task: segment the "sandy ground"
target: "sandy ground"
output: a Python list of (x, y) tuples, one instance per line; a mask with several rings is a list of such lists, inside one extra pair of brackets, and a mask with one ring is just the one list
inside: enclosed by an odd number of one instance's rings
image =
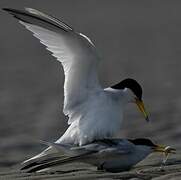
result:
[[(181, 2), (174, 0), (157, 1), (131, 0), (125, 1), (115, 0), (114, 2), (109, 0), (92, 0), (88, 1), (80, 0), (75, 1), (71, 0), (54, 0), (53, 2), (41, 0), (35, 1), (13, 0), (0, 0), (0, 7), (11, 7), (15, 8), (32, 7), (47, 12), (61, 18), (66, 22), (90, 37), (96, 45), (101, 55), (103, 60), (100, 65), (99, 73), (101, 82), (104, 88), (111, 85), (127, 77), (131, 77), (137, 79), (142, 84), (144, 92), (144, 101), (150, 113), (151, 123), (146, 123), (134, 105), (128, 105), (125, 111), (123, 126), (120, 129), (119, 137), (127, 137), (131, 138), (144, 137), (148, 137), (158, 143), (169, 145), (177, 148), (178, 152), (176, 156), (172, 156), (164, 170), (166, 171), (159, 171), (161, 159), (151, 156), (138, 167), (128, 172), (113, 174), (101, 172), (97, 172), (94, 168), (80, 165), (80, 170), (76, 170), (75, 165), (71, 165), (62, 173), (62, 167), (57, 170), (49, 173), (39, 174), (27, 174), (21, 173), (16, 170), (19, 164), (24, 160), (38, 153), (45, 148), (36, 141), (40, 140), (55, 141), (64, 132), (67, 127), (67, 120), (62, 113), (63, 99), (63, 71), (60, 64), (56, 62), (39, 42), (27, 31), (14, 20), (11, 16), (0, 10), (0, 20), (1, 24), (0, 33), (0, 147), (0, 161), (1, 179), (56, 179), (57, 177), (77, 179), (91, 179), (95, 178), (100, 179), (117, 179), (124, 177), (125, 179), (134, 178), (150, 179), (151, 177), (163, 179), (170, 179), (174, 176), (179, 178), (180, 164), (180, 151), (181, 145), (180, 141), (181, 133), (181, 85), (180, 81), (181, 69)], [(141, 168), (141, 174), (135, 171)]]
[(181, 176), (181, 156), (177, 154), (169, 158), (169, 159), (164, 167), (160, 167), (161, 161), (162, 163), (161, 155), (156, 154), (158, 155), (151, 155), (143, 161), (138, 164), (133, 168), (129, 171), (127, 171), (119, 173), (110, 173), (106, 172), (98, 171), (93, 167), (84, 164), (74, 163), (67, 165), (66, 165), (52, 169), (46, 172), (36, 173), (28, 173), (17, 171), (18, 167), (16, 167), (9, 169), (0, 173), (0, 179), (21, 179), (19, 180), (28, 179), (36, 180), (41, 179), (61, 179), (65, 180), (72, 179), (82, 180), (86, 179), (90, 180), (95, 179), (109, 180), (118, 179), (129, 179), (136, 180), (140, 179), (147, 180), (151, 179), (158, 180), (165, 180), (170, 179), (179, 180)]

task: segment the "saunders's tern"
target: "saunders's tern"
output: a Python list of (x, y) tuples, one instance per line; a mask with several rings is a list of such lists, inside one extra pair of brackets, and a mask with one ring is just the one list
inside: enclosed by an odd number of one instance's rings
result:
[[(69, 127), (60, 139), (55, 142), (60, 143), (83, 145), (98, 139), (102, 139), (112, 137), (120, 130), (121, 120), (122, 122), (123, 109), (127, 103), (136, 103), (146, 120), (148, 120), (148, 114), (145, 109), (142, 99), (142, 89), (139, 83), (133, 79), (125, 79), (117, 84), (104, 89), (100, 85), (97, 75), (97, 69), (100, 59), (97, 53), (95, 46), (89, 38), (83, 34), (76, 31), (71, 27), (63, 22), (51, 16), (34, 9), (29, 8), (25, 8), (25, 10), (19, 10), (7, 8), (3, 9), (8, 12), (18, 19), (20, 23), (33, 33), (34, 36), (38, 38), (56, 58), (63, 66), (65, 76), (64, 89), (64, 104), (63, 113), (69, 117), (68, 121)], [(49, 153), (51, 148), (40, 154), (43, 155)]]
[[(166, 146), (154, 144), (151, 140), (143, 138), (139, 138), (141, 139), (136, 139), (132, 140), (128, 139), (110, 139), (98, 140), (86, 145), (81, 146), (77, 146), (68, 144), (60, 144), (43, 142), (50, 146), (51, 146), (57, 150), (57, 152), (54, 157), (48, 157), (44, 156), (43, 158), (36, 159), (35, 161), (31, 161), (24, 165), (20, 170), (25, 170), (28, 172), (34, 172), (49, 168), (51, 167), (73, 162), (81, 162), (90, 164), (96, 166), (100, 170), (104, 170), (112, 172), (118, 172), (129, 169), (136, 164), (148, 156), (151, 152), (162, 152), (166, 154), (175, 153), (175, 149), (171, 148), (170, 146)], [(61, 158), (62, 152), (67, 156), (65, 158)]]

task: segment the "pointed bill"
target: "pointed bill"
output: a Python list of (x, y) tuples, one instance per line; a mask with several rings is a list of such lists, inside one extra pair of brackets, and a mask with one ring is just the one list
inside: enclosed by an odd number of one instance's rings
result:
[(153, 148), (155, 152), (162, 152), (166, 154), (171, 154), (169, 153), (175, 154), (176, 153), (176, 149), (175, 148), (171, 148), (170, 146), (159, 145), (157, 145)]
[(143, 114), (145, 118), (146, 121), (149, 122), (149, 115), (145, 108), (144, 104), (142, 100), (136, 99), (136, 103), (139, 109)]

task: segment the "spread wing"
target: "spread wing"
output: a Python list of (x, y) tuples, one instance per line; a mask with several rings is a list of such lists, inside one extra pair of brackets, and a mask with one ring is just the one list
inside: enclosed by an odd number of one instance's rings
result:
[(86, 101), (87, 97), (90, 92), (95, 91), (101, 88), (98, 81), (97, 72), (97, 66), (99, 59), (94, 45), (89, 38), (82, 34), (74, 31), (72, 28), (63, 22), (53, 17), (34, 9), (28, 8), (25, 10), (19, 10), (3, 8), (11, 14), (16, 18), (20, 20), (20, 23), (24, 25), (27, 29), (34, 33), (32, 34), (39, 39), (41, 43), (45, 45), (49, 51), (51, 51), (53, 56), (62, 64), (64, 71), (65, 76), (64, 89), (64, 111), (65, 115), (71, 114), (75, 106), (79, 105)]

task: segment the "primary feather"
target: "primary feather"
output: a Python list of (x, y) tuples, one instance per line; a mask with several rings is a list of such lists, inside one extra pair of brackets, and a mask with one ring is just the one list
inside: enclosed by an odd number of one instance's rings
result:
[(41, 43), (47, 46), (47, 50), (51, 51), (56, 58), (63, 66), (64, 71), (65, 75), (64, 92), (65, 99), (64, 100), (64, 111), (65, 115), (71, 115), (72, 112), (77, 104), (82, 104), (88, 97), (89, 93), (96, 90), (100, 88), (97, 76), (97, 66), (99, 59), (95, 49), (91, 42), (86, 36), (76, 32), (69, 26), (62, 22), (56, 19), (37, 10), (29, 8), (26, 8), (26, 11), (23, 11), (11, 9), (5, 9), (8, 11), (21, 21), (19, 22), (24, 25), (27, 29), (31, 31), (35, 37), (39, 39)]

